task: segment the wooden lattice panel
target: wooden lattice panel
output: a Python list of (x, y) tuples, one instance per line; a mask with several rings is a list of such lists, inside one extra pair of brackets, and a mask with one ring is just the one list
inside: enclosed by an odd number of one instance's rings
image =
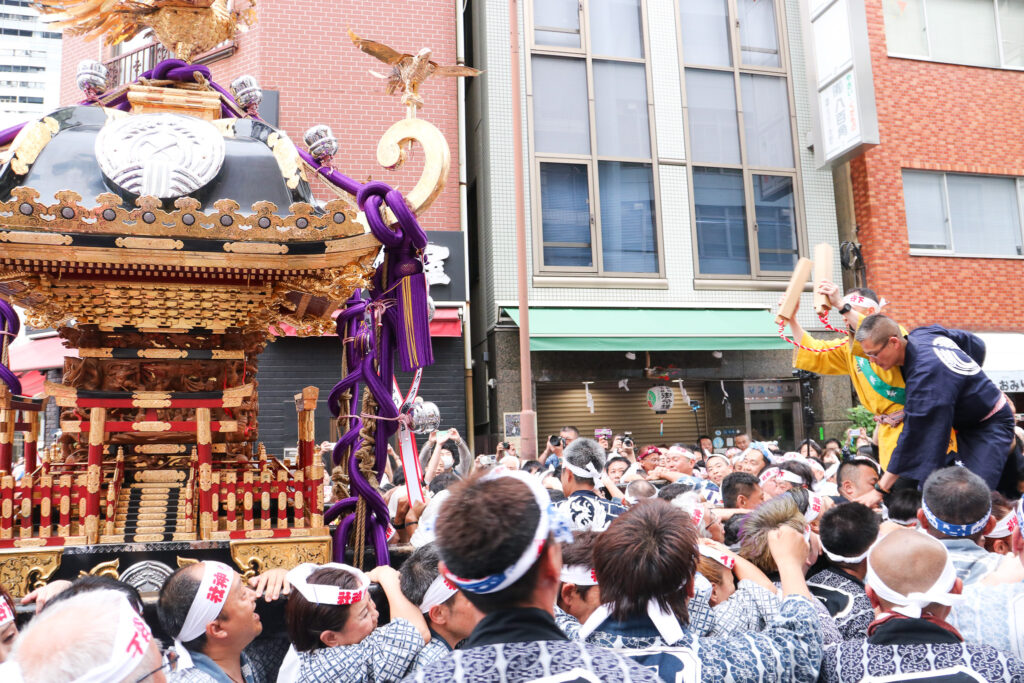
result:
[(97, 324), (102, 329), (131, 326), (143, 329), (183, 329), (202, 328), (214, 330), (251, 327), (252, 323), (269, 319), (276, 300), (272, 286), (206, 286), (198, 290), (192, 286), (167, 283), (87, 283), (67, 281), (49, 283), (48, 305), (59, 310), (75, 311), (75, 317), (79, 324)]

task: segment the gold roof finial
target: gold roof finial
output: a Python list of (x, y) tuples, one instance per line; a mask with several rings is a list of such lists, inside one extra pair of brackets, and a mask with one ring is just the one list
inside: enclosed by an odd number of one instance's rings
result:
[(408, 108), (408, 118), (415, 118), (416, 112), (424, 103), (418, 91), (420, 85), (432, 76), (463, 77), (477, 76), (481, 72), (474, 68), (461, 65), (440, 65), (430, 59), (432, 52), (430, 48), (423, 48), (415, 55), (400, 52), (380, 42), (362, 38), (349, 29), (348, 34), (355, 45), (362, 51), (391, 66), (393, 70), (388, 74), (381, 74), (371, 70), (371, 74), (386, 81), (386, 93), (390, 95), (402, 93), (401, 103)]
[(54, 26), (75, 35), (82, 35), (91, 38), (102, 36), (108, 45), (114, 45), (131, 38), (146, 30), (152, 30), (158, 41), (178, 58), (189, 62), (198, 55), (234, 37), (239, 25), (252, 26), (255, 22), (255, 0), (242, 0), (245, 5), (242, 9), (235, 9), (233, 0), (36, 0), (35, 5), (45, 17), (54, 22)]

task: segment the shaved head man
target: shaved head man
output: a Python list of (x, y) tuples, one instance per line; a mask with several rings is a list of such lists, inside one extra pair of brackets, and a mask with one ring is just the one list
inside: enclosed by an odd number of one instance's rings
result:
[[(890, 533), (875, 545), (869, 555), (869, 565), (871, 570), (887, 587), (900, 594), (941, 592), (940, 587), (936, 585), (946, 566), (948, 551), (939, 541), (914, 530), (900, 529)], [(878, 589), (869, 581), (866, 592), (880, 613), (890, 612), (900, 605), (880, 595)], [(921, 612), (943, 619), (949, 614), (950, 605), (931, 603), (922, 607)], [(950, 587), (946, 588), (946, 594), (960, 594), (963, 584), (959, 578), (955, 578)]]
[[(866, 634), (826, 648), (819, 679), (828, 683), (852, 683), (864, 680), (882, 661), (887, 664), (885, 680), (967, 680), (992, 682), (1024, 679), (1024, 662), (1001, 652), (987, 644), (964, 642), (963, 636), (947, 622), (952, 605), (959, 601), (963, 585), (957, 575), (945, 546), (935, 538), (910, 529), (900, 529), (890, 533), (872, 547), (867, 559), (866, 592), (878, 614)], [(912, 648), (914, 657), (905, 656)]]

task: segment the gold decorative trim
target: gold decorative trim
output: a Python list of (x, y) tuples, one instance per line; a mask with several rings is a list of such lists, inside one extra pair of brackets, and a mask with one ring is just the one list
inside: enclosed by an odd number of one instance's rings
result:
[(278, 243), (256, 242), (231, 242), (224, 244), (224, 250), (233, 253), (258, 254), (285, 254), (289, 251), (287, 245)]
[(78, 576), (105, 576), (117, 580), (119, 579), (119, 559), (115, 559), (110, 561), (99, 563), (88, 571), (80, 571)]
[(289, 569), (303, 563), (324, 564), (331, 561), (331, 537), (321, 538), (288, 538), (261, 540), (231, 540), (230, 545), (231, 557), (240, 571), (246, 574), (256, 575), (265, 571), (278, 568)]
[(20, 231), (0, 231), (0, 241), (13, 243), (26, 244), (35, 244), (56, 246), (57, 245), (71, 245), (74, 239), (69, 235), (57, 233), (39, 233)]
[(81, 194), (67, 190), (56, 193), (57, 204), (43, 204), (38, 201), (40, 193), (31, 187), (16, 187), (11, 192), (11, 199), (0, 203), (3, 226), (10, 228), (40, 229), (47, 232), (84, 232), (102, 234), (131, 235), (135, 237), (180, 237), (221, 240), (247, 241), (257, 239), (285, 242), (327, 241), (364, 234), (364, 227), (357, 222), (357, 209), (349, 202), (340, 198), (327, 202), (319, 215), (309, 203), (294, 203), (289, 206), (289, 215), (279, 216), (277, 204), (264, 200), (251, 205), (251, 214), (239, 213), (240, 205), (233, 200), (223, 199), (214, 203), (214, 212), (201, 212), (201, 203), (191, 196), (175, 199), (173, 211), (164, 211), (160, 200), (149, 195), (135, 199), (135, 208), (125, 208), (121, 197), (112, 193), (103, 193), (97, 196), (92, 207), (83, 206)]
[(184, 248), (184, 243), (180, 240), (153, 238), (125, 237), (120, 237), (115, 240), (116, 246), (123, 248), (140, 249), (180, 250)]
[[(377, 162), (388, 169), (401, 167), (405, 162), (407, 150), (412, 141), (419, 142), (423, 149), (424, 166), (420, 178), (414, 188), (406, 194), (406, 200), (411, 209), (418, 215), (426, 211), (444, 189), (450, 168), (450, 149), (444, 136), (439, 129), (423, 119), (407, 118), (392, 125), (379, 140), (377, 150)], [(393, 215), (388, 211), (389, 222), (396, 221)]]
[(266, 144), (271, 150), (277, 162), (287, 186), (291, 189), (297, 188), (300, 181), (308, 181), (301, 163), (301, 158), (289, 137), (282, 130), (269, 134)]
[[(46, 584), (55, 571), (60, 567), (62, 558), (62, 549), (31, 549), (20, 545), (21, 549), (0, 551), (0, 584), (6, 587), (15, 598), (20, 598), (33, 590)], [(44, 539), (24, 539), (42, 541)]]
[(18, 175), (25, 175), (42, 150), (59, 130), (59, 123), (51, 117), (47, 116), (42, 119), (28, 124), (21, 130), (12, 143), (11, 148), (14, 152), (11, 162), (11, 169)]

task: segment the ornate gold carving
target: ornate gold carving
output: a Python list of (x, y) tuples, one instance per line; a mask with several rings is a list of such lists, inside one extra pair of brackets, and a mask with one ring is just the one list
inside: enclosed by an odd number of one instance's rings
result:
[(232, 242), (225, 243), (223, 247), (225, 251), (233, 253), (258, 254), (284, 254), (288, 253), (288, 249), (287, 245), (279, 243), (255, 242)]
[(120, 248), (143, 249), (178, 250), (183, 249), (184, 243), (180, 240), (175, 240), (154, 238), (124, 237), (120, 237), (115, 240), (115, 244)]
[[(407, 118), (392, 125), (384, 134), (378, 143), (377, 152), (378, 163), (387, 168), (397, 168), (405, 163), (407, 145), (412, 141), (419, 142), (423, 149), (424, 157), (424, 167), (420, 178), (415, 186), (406, 196), (407, 203), (416, 214), (420, 214), (427, 210), (444, 188), (450, 168), (450, 150), (444, 135), (433, 125), (423, 119)], [(388, 211), (387, 223), (393, 223), (397, 220)]]
[(25, 549), (0, 551), (0, 585), (4, 586), (17, 598), (22, 597), (33, 590), (46, 584), (51, 576), (60, 567), (63, 551), (50, 549), (29, 549)]
[[(358, 213), (351, 203), (340, 198), (326, 203), (322, 214), (306, 203), (294, 203), (289, 207), (290, 215), (280, 217), (276, 204), (260, 200), (251, 206), (251, 213), (241, 214), (238, 203), (231, 200), (220, 200), (214, 204), (216, 211), (202, 213), (200, 202), (193, 197), (181, 197), (174, 201), (175, 211), (163, 211), (159, 199), (147, 195), (135, 200), (136, 208), (124, 208), (121, 197), (112, 193), (102, 193), (96, 197), (91, 207), (82, 206), (82, 196), (72, 191), (62, 191), (55, 196), (59, 200), (53, 204), (39, 203), (39, 191), (26, 187), (16, 187), (11, 192), (12, 199), (0, 203), (0, 212), (5, 227), (41, 230), (48, 232), (83, 232), (141, 237), (180, 237), (242, 241), (256, 239), (285, 242), (325, 241), (361, 235), (363, 230), (356, 220)], [(143, 213), (152, 213), (152, 221), (143, 220)], [(32, 211), (24, 214), (22, 204)]]
[(119, 559), (115, 559), (107, 562), (99, 563), (87, 572), (80, 571), (79, 576), (106, 576), (115, 580), (119, 580)]
[(266, 540), (258, 539), (232, 540), (230, 544), (231, 557), (244, 576), (253, 576), (270, 569), (281, 568), (290, 569), (302, 563), (324, 564), (331, 561), (331, 540), (327, 538), (298, 539), (294, 538), (270, 539)]
[(233, 9), (228, 0), (160, 0), (156, 2), (137, 2), (115, 3), (102, 0), (40, 0), (38, 5), (44, 14), (57, 14), (56, 29), (65, 29), (71, 34), (92, 38), (103, 35), (107, 44), (113, 45), (133, 37), (140, 32), (151, 29), (161, 43), (179, 59), (190, 61), (200, 54), (235, 36), (239, 25), (253, 25), (255, 21), (255, 0), (251, 0), (246, 8)]
[(301, 160), (294, 145), (288, 136), (283, 132), (274, 132), (269, 135), (266, 144), (271, 149), (280, 169), (287, 186), (292, 189), (298, 187), (299, 182), (307, 180), (304, 169), (301, 164)]
[(47, 116), (40, 120), (27, 124), (12, 142), (11, 149), (15, 151), (11, 163), (11, 169), (18, 175), (25, 175), (42, 150), (59, 130), (59, 123), (51, 117)]
[(72, 236), (58, 233), (39, 233), (20, 231), (0, 231), (0, 241), (24, 244), (59, 245), (68, 245), (72, 244), (73, 240)]
[(282, 280), (279, 286), (325, 298), (331, 301), (343, 301), (353, 290), (364, 286), (372, 275), (373, 271), (371, 264), (353, 263), (343, 267), (325, 269), (319, 277), (310, 277), (290, 278)]
[(178, 556), (176, 560), (178, 568), (180, 568), (197, 564), (200, 560), (192, 558), (186, 558)]

